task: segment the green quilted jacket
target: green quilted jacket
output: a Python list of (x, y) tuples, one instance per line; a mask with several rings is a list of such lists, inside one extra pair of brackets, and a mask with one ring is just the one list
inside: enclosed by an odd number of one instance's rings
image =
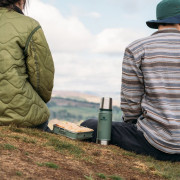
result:
[(54, 66), (51, 54), (43, 32), (38, 22), (31, 18), (23, 15), (14, 11), (10, 11), (5, 8), (0, 8), (0, 125), (5, 125), (14, 124), (18, 126), (27, 127), (33, 127), (43, 123), (48, 120), (49, 116), (49, 111), (46, 105), (46, 103), (50, 100), (53, 86), (54, 70)]

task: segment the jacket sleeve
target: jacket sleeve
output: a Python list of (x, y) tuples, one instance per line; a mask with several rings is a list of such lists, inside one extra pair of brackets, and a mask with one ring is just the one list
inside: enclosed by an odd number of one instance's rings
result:
[(50, 100), (53, 87), (54, 75), (54, 65), (51, 53), (48, 45), (43, 32), (40, 26), (37, 26), (30, 34), (26, 44), (25, 50), (28, 79), (30, 83), (39, 95), (46, 103)]
[(121, 108), (123, 112), (123, 119), (125, 122), (136, 123), (138, 118), (142, 115), (141, 103), (143, 95), (144, 95), (144, 88), (143, 75), (139, 65), (135, 63), (140, 61), (138, 58), (138, 61), (131, 51), (127, 48), (124, 55), (123, 65), (122, 72), (122, 78), (121, 97)]

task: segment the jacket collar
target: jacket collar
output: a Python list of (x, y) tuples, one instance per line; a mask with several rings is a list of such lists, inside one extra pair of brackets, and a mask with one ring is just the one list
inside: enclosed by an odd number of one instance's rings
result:
[(154, 35), (162, 33), (180, 33), (180, 31), (179, 31), (175, 28), (168, 28), (166, 29), (157, 31), (151, 35)]

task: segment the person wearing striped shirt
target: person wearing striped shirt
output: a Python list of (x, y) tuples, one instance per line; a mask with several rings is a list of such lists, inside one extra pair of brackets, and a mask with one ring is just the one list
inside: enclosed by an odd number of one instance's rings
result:
[[(123, 122), (112, 122), (112, 135), (111, 144), (117, 145), (122, 148), (140, 154), (149, 155), (159, 160), (180, 161), (180, 0), (162, 0), (157, 6), (156, 10), (157, 16), (157, 20), (147, 21), (146, 24), (151, 28), (157, 29), (159, 30), (150, 36), (136, 41), (130, 44), (125, 51), (122, 70), (121, 104), (121, 108), (123, 112)], [(81, 124), (95, 130), (94, 136), (90, 141), (95, 142), (96, 136), (97, 121), (90, 119)]]

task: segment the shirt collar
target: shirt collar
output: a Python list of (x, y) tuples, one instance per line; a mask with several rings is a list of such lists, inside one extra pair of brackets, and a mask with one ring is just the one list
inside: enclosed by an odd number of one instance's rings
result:
[(180, 33), (180, 31), (175, 28), (166, 28), (168, 29), (159, 30), (152, 34), (153, 35), (159, 34), (162, 33)]

